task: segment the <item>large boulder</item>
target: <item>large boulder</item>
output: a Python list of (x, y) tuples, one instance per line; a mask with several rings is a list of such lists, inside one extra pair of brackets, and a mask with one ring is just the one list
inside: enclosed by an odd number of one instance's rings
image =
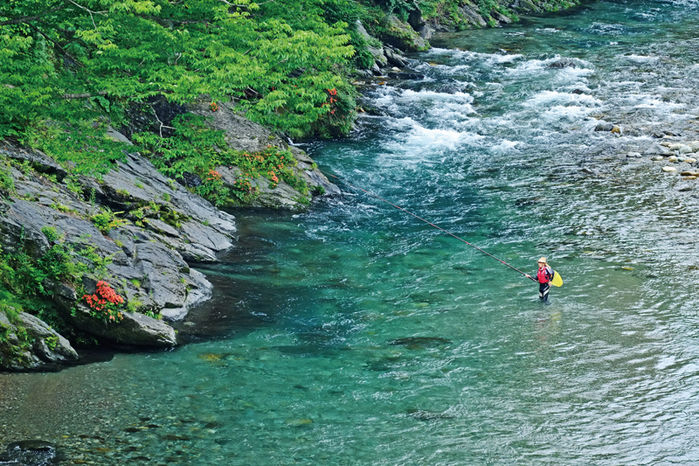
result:
[(171, 326), (160, 320), (138, 313), (124, 312), (121, 320), (117, 322), (109, 322), (91, 317), (87, 308), (83, 305), (78, 305), (78, 310), (73, 320), (76, 327), (88, 333), (108, 340), (115, 343), (133, 346), (162, 347), (170, 347), (178, 345), (175, 331)]
[[(205, 116), (210, 126), (225, 133), (226, 141), (231, 149), (253, 153), (263, 151), (270, 146), (290, 151), (298, 164), (292, 169), (296, 175), (305, 181), (309, 188), (309, 192), (302, 193), (282, 180), (275, 186), (271, 186), (268, 179), (260, 176), (252, 181), (252, 185), (258, 189), (259, 195), (251, 202), (251, 207), (282, 209), (297, 211), (306, 209), (315, 194), (334, 195), (341, 193), (339, 188), (329, 180), (317, 167), (313, 160), (302, 150), (290, 144), (275, 133), (247, 119), (236, 112), (233, 103), (219, 103), (215, 112), (211, 111), (209, 102), (203, 100), (189, 109), (192, 113)], [(221, 166), (216, 169), (222, 176), (223, 181), (232, 185), (242, 173), (235, 167)]]
[(430, 48), (429, 43), (413, 29), (411, 25), (401, 20), (396, 16), (392, 14), (385, 17), (381, 28), (381, 39), (387, 43), (401, 50), (408, 52), (424, 51)]
[(38, 318), (25, 312), (20, 312), (15, 316), (11, 316), (5, 311), (0, 310), (0, 367), (16, 370), (27, 370), (50, 369), (62, 364), (73, 362), (78, 359), (78, 353), (74, 350), (69, 341), (59, 334)]
[(460, 12), (464, 17), (467, 23), (477, 27), (486, 27), (488, 23), (479, 12), (478, 6), (473, 3), (469, 1), (460, 7)]

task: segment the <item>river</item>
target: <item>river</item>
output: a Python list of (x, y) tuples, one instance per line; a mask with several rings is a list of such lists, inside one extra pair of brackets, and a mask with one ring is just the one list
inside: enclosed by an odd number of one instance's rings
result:
[(699, 213), (698, 183), (664, 171), (648, 151), (668, 132), (673, 140), (699, 140), (699, 1), (596, 1), (567, 13), (541, 18), (527, 18), (513, 26), (437, 36), (431, 51), (411, 57), (412, 79), (376, 81), (366, 89), (366, 109), (352, 138), (305, 146), (323, 170), (409, 209), (530, 274), (542, 255), (563, 275), (564, 287), (552, 289), (549, 306), (539, 303), (536, 285), (496, 260), (343, 183), (344, 196), (315, 203), (307, 214), (249, 213), (239, 215), (241, 244), (222, 264), (202, 269), (216, 285), (216, 297), (191, 318), (209, 337), (193, 334), (189, 344), (170, 352), (118, 354), (109, 360), (43, 374), (0, 374), (0, 443), (35, 437), (57, 443), (73, 462), (101, 464), (693, 464), (699, 463)]

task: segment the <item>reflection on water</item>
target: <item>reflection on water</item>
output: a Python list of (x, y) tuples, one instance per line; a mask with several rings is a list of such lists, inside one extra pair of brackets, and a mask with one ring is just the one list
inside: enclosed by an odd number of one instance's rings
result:
[[(50, 374), (0, 375), (0, 441), (38, 437), (59, 443), (73, 460), (103, 464), (384, 464), (693, 463), (699, 461), (697, 333), (699, 266), (695, 236), (699, 203), (694, 185), (664, 173), (643, 152), (665, 130), (696, 140), (698, 5), (694, 2), (597, 1), (569, 15), (528, 20), (512, 27), (450, 35), (435, 40), (436, 49), (416, 57), (411, 66), (425, 78), (370, 88), (368, 95), (377, 115), (362, 118), (356, 138), (313, 145), (310, 150), (323, 168), (408, 208), (521, 269), (534, 272), (536, 258), (546, 254), (565, 280), (564, 288), (552, 290), (550, 306), (539, 304), (535, 285), (492, 259), (348, 187), (344, 196), (319, 202), (310, 213), (298, 215), (240, 214), (242, 242), (226, 263), (206, 269), (218, 294), (180, 329), (192, 343), (168, 353), (117, 355), (111, 360)], [(621, 126), (620, 134), (595, 129), (602, 123)]]

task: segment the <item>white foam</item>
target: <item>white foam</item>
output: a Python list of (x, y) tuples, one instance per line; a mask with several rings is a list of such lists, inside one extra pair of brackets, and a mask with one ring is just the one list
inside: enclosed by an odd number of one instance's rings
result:
[[(544, 70), (552, 70), (561, 72), (576, 73), (583, 75), (593, 72), (591, 63), (581, 59), (568, 57), (563, 57), (557, 54), (555, 57), (544, 59), (533, 59), (524, 61), (514, 68), (511, 69), (511, 72), (518, 74), (535, 71)], [(564, 62), (565, 66), (559, 67), (552, 67), (552, 65), (560, 62)]]
[(567, 121), (578, 121), (590, 114), (594, 110), (588, 107), (572, 105), (556, 105), (551, 107), (540, 113), (542, 119), (548, 122), (552, 122), (564, 120)]
[(519, 144), (522, 144), (518, 141), (514, 141), (503, 139), (497, 144), (490, 147), (491, 152), (502, 154), (503, 153), (510, 152), (516, 149)]
[(634, 107), (637, 108), (641, 108), (663, 110), (672, 110), (677, 108), (681, 108), (685, 106), (684, 104), (673, 102), (668, 102), (652, 96), (642, 96), (639, 100)]
[(659, 60), (661, 58), (657, 56), (646, 56), (642, 55), (630, 54), (631, 55), (626, 55), (623, 57), (630, 61), (641, 63), (655, 62)]
[(426, 153), (433, 153), (436, 151), (452, 150), (463, 144), (474, 143), (485, 138), (483, 136), (465, 131), (459, 131), (455, 129), (451, 129), (454, 125), (450, 123), (450, 128), (426, 128), (410, 117), (391, 119), (387, 120), (388, 126), (399, 131), (400, 133), (397, 138), (391, 141), (386, 144), (387, 148), (393, 152), (403, 155), (410, 154), (410, 158), (415, 158), (416, 155)]
[(624, 24), (612, 24), (606, 23), (594, 22), (589, 26), (588, 30), (594, 32), (603, 34), (616, 35), (622, 34), (625, 30)]
[(524, 107), (537, 108), (550, 106), (555, 104), (560, 105), (573, 105), (595, 107), (601, 105), (601, 101), (590, 95), (584, 94), (577, 94), (554, 91), (550, 91), (546, 90), (538, 93), (523, 103)]
[(448, 56), (465, 61), (481, 61), (493, 64), (509, 63), (518, 60), (524, 56), (520, 54), (499, 53), (495, 54), (476, 52), (467, 50), (434, 48), (425, 54), (427, 55), (440, 56)]
[(472, 107), (473, 97), (469, 93), (463, 92), (448, 93), (428, 90), (415, 91), (410, 89), (402, 90), (393, 89), (388, 91), (383, 95), (375, 100), (376, 105), (385, 109), (392, 114), (406, 114), (412, 105), (416, 105), (423, 111), (427, 113), (427, 119), (437, 121), (450, 120), (458, 124), (468, 115), (474, 114), (476, 110)]

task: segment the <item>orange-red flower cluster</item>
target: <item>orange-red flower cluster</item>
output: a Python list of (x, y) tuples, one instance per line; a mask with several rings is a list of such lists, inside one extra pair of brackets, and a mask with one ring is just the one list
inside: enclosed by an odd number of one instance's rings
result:
[(221, 175), (218, 171), (211, 169), (210, 171), (209, 169), (207, 180), (208, 181), (220, 180), (221, 179)]
[(213, 113), (214, 112), (218, 111), (219, 107), (217, 103), (215, 102), (211, 102), (210, 105), (210, 109)]
[(333, 89), (326, 89), (327, 93), (328, 91), (329, 97), (328, 102), (323, 103), (322, 106), (329, 106), (331, 107), (330, 114), (335, 114), (336, 109), (335, 107), (335, 103), (338, 102), (337, 96), (337, 92), (336, 88), (331, 88)]
[(116, 310), (120, 306), (124, 304), (124, 299), (114, 291), (108, 283), (102, 280), (97, 282), (95, 293), (90, 295), (86, 294), (82, 297), (91, 309), (104, 314), (110, 321), (121, 320), (124, 316)]

